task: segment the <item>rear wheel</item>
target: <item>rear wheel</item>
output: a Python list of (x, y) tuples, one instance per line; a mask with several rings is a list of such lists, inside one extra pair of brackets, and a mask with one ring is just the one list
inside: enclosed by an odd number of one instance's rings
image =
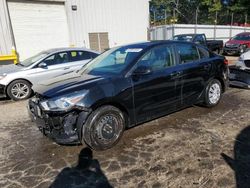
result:
[(23, 100), (29, 98), (32, 93), (31, 86), (32, 85), (28, 82), (24, 80), (16, 80), (9, 84), (9, 86), (7, 88), (7, 95), (12, 99), (16, 101), (21, 100)]
[(214, 80), (210, 81), (206, 88), (205, 99), (205, 101), (204, 102), (207, 107), (211, 107), (216, 106), (219, 102), (221, 98), (222, 92), (222, 87), (220, 81), (216, 79), (212, 79)]
[(84, 142), (90, 147), (95, 150), (104, 150), (110, 148), (116, 144), (117, 144), (121, 137), (125, 128), (125, 121), (123, 113), (117, 108), (113, 106), (107, 105), (108, 106), (104, 106), (100, 107), (93, 112), (91, 114), (82, 128), (82, 142)]

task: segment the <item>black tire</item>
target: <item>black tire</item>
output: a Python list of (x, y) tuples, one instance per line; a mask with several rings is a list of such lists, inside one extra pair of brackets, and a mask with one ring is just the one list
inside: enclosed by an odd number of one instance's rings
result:
[(91, 148), (95, 150), (105, 150), (110, 148), (117, 144), (120, 139), (121, 138), (125, 128), (125, 123), (124, 114), (117, 108), (113, 106), (109, 105), (105, 105), (96, 109), (96, 110), (92, 112), (85, 123), (82, 128), (82, 144), (83, 142)]
[[(7, 89), (7, 93), (8, 97), (9, 97), (13, 100), (18, 101), (18, 100), (22, 100), (26, 99), (30, 97), (32, 93), (31, 84), (28, 82), (24, 80), (16, 80), (12, 82), (8, 85)], [(18, 88), (20, 89), (22, 90), (18, 90)]]
[(208, 84), (206, 88), (205, 93), (204, 105), (207, 107), (213, 107), (215, 106), (220, 102), (222, 94), (222, 87), (220, 81), (216, 79), (212, 79), (214, 80), (211, 80)]

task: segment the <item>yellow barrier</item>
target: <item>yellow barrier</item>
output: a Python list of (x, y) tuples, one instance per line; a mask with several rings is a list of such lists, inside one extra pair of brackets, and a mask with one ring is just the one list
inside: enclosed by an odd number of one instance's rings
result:
[(11, 53), (10, 55), (0, 55), (0, 61), (6, 61), (13, 60), (15, 65), (16, 64), (17, 64), (18, 59), (17, 54), (14, 48), (13, 50), (12, 48)]

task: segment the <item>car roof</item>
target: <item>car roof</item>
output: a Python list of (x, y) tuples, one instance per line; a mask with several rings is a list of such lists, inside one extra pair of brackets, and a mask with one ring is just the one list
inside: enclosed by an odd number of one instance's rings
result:
[(250, 32), (244, 32), (237, 34), (237, 36), (240, 35), (250, 35)]
[(189, 33), (191, 34), (187, 33), (189, 34), (179, 34), (174, 36), (184, 36), (189, 35), (189, 36), (202, 35), (200, 34), (195, 34), (191, 33), (193, 34)]
[(86, 51), (95, 53), (100, 54), (100, 52), (85, 48), (81, 47), (83, 48), (77, 47), (63, 47), (61, 48), (52, 48), (44, 51), (44, 52), (51, 53), (59, 52), (68, 51)]
[(144, 42), (134, 43), (125, 45), (121, 45), (120, 47), (124, 46), (132, 48), (134, 47), (135, 48), (142, 47), (147, 48), (147, 47), (159, 45), (164, 44), (182, 43), (185, 43), (190, 44), (190, 42), (182, 41), (166, 40), (151, 40), (153, 41), (148, 41)]

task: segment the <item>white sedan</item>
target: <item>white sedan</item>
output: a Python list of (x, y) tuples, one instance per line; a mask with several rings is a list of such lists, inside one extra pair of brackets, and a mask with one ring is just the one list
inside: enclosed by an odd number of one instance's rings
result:
[(26, 60), (15, 65), (13, 64), (0, 67), (0, 97), (5, 97), (7, 96), (14, 100), (19, 100), (26, 99), (30, 97), (32, 93), (32, 86), (43, 80), (53, 78), (66, 73), (75, 71), (79, 69), (87, 63), (92, 59), (99, 55), (98, 52), (83, 48), (62, 48), (58, 49), (52, 49), (44, 51)]

